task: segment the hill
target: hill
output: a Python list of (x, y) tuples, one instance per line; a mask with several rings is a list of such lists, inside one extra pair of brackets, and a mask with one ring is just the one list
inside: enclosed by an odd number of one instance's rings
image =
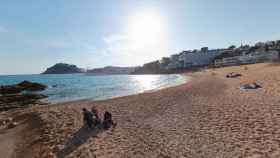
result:
[(79, 68), (75, 65), (63, 63), (58, 63), (53, 66), (48, 68), (47, 69), (47, 70), (41, 74), (66, 74), (77, 73), (81, 73), (83, 72), (81, 68)]
[(137, 67), (122, 67), (110, 66), (106, 66), (108, 67), (100, 68), (99, 68), (88, 70), (87, 71), (88, 74), (96, 74), (100, 75), (101, 74), (105, 75), (112, 74), (129, 74), (133, 72), (134, 72)]

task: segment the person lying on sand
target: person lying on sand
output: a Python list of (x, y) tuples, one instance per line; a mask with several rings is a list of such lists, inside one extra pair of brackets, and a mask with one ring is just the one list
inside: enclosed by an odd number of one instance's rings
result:
[(92, 128), (93, 122), (93, 114), (85, 108), (82, 109), (83, 113), (83, 116), (84, 124), (87, 125), (88, 128)]
[(232, 72), (228, 74), (227, 73), (226, 78), (232, 78), (241, 77), (243, 75), (236, 73)]
[(249, 90), (262, 88), (262, 86), (261, 86), (255, 82), (254, 82), (250, 84), (246, 84), (240, 87), (242, 89), (247, 90), (248, 89)]
[(112, 114), (110, 112), (106, 111), (105, 110), (103, 124), (104, 129), (106, 129), (106, 130), (113, 126), (114, 129), (117, 124), (114, 122), (113, 122), (112, 118)]

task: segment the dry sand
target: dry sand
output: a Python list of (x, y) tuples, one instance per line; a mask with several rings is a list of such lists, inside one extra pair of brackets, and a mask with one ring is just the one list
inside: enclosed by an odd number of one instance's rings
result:
[[(102, 101), (91, 101), (87, 100), (64, 103), (41, 107), (36, 107), (8, 112), (5, 114), (14, 117), (25, 116), (27, 127), (20, 132), (20, 143), (16, 143), (16, 157), (59, 157), (96, 157), (101, 158), (160, 157), (164, 158), (175, 157), (196, 157), (200, 158), (219, 157), (249, 157), (253, 158), (262, 157), (280, 157), (280, 108), (279, 104), (280, 98), (280, 65), (274, 64), (257, 64), (253, 65), (242, 66), (214, 69), (192, 74), (192, 81), (179, 86), (163, 89), (158, 91), (123, 97)], [(107, 131), (97, 130), (89, 131), (83, 127), (81, 108), (85, 107), (90, 108), (95, 104), (102, 114), (106, 110), (112, 112), (114, 120), (118, 123), (117, 128)], [(258, 82), (264, 89), (245, 91), (240, 90), (238, 86), (252, 82)], [(224, 76), (230, 72), (242, 73), (242, 77), (229, 79)], [(4, 147), (0, 142), (0, 149)]]

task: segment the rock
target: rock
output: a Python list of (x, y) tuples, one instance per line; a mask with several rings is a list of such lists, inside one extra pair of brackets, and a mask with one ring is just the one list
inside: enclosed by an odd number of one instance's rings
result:
[(47, 86), (42, 84), (28, 81), (24, 81), (20, 83), (15, 85), (0, 86), (0, 94), (5, 95), (16, 94), (21, 92), (25, 90), (28, 91), (39, 91), (44, 90), (48, 87)]
[(9, 85), (7, 86), (0, 86), (0, 94), (4, 95), (13, 94), (19, 93), (24, 90), (20, 87), (15, 85)]
[(8, 118), (0, 121), (0, 126), (5, 126), (7, 124), (12, 122), (13, 120), (13, 118), (12, 117), (8, 117)]
[(64, 145), (60, 144), (58, 146), (57, 144), (54, 148), (54, 151), (58, 151), (57, 152), (61, 151), (66, 147)]
[(7, 121), (12, 122), (13, 120), (13, 118), (12, 117), (8, 117)]
[(17, 86), (22, 88), (23, 90), (32, 91), (39, 91), (44, 90), (48, 87), (46, 85), (34, 82), (26, 81), (24, 81), (18, 84), (17, 85)]
[(56, 84), (51, 86), (53, 87), (51, 88), (57, 88), (59, 86)]
[(37, 104), (41, 102), (40, 99), (43, 99), (48, 97), (42, 94), (14, 94), (12, 95), (8, 95), (0, 96), (0, 100), (5, 104), (0, 104), (0, 111), (6, 111), (12, 109), (18, 108), (25, 107), (29, 105), (32, 105)]
[(6, 127), (10, 129), (11, 128), (13, 128), (17, 126), (19, 124), (17, 122), (13, 122), (11, 123)]
[(42, 94), (13, 94), (15, 95), (1, 96), (0, 97), (1, 102), (7, 103), (20, 102), (35, 102), (37, 100), (47, 98), (47, 96)]
[[(29, 93), (27, 92), (34, 91), (39, 91), (44, 90), (48, 87), (46, 85), (38, 83), (28, 81), (24, 81), (20, 83), (15, 85), (0, 86), (0, 111), (6, 111), (11, 109), (23, 107), (23, 106), (33, 104), (41, 104), (43, 103), (39, 101), (42, 99), (47, 98), (47, 96), (42, 94), (33, 93)], [(24, 91), (27, 91), (24, 93), (20, 93)]]
[[(37, 105), (48, 105), (50, 103), (48, 102), (38, 102)], [(46, 95), (46, 97), (47, 97), (47, 96)]]
[(5, 126), (6, 124), (6, 120), (2, 120), (0, 123), (0, 126)]
[(18, 108), (22, 107), (22, 106), (16, 103), (12, 103), (10, 104), (0, 104), (0, 112), (5, 111), (12, 109)]

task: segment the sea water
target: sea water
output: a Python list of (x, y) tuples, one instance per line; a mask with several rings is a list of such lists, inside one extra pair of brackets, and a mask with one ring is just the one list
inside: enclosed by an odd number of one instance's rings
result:
[(168, 75), (102, 75), (98, 76), (94, 75), (78, 74), (51, 74), (49, 75), (10, 75), (0, 76), (0, 85), (16, 84), (25, 80), (41, 83), (48, 85), (48, 87), (46, 90), (39, 92), (48, 96), (48, 101), (53, 102), (71, 101), (75, 100), (84, 99), (88, 99), (99, 100), (128, 95), (139, 93), (152, 90), (158, 89), (162, 87), (166, 87), (181, 83), (185, 81), (185, 77), (181, 75), (176, 74)]

